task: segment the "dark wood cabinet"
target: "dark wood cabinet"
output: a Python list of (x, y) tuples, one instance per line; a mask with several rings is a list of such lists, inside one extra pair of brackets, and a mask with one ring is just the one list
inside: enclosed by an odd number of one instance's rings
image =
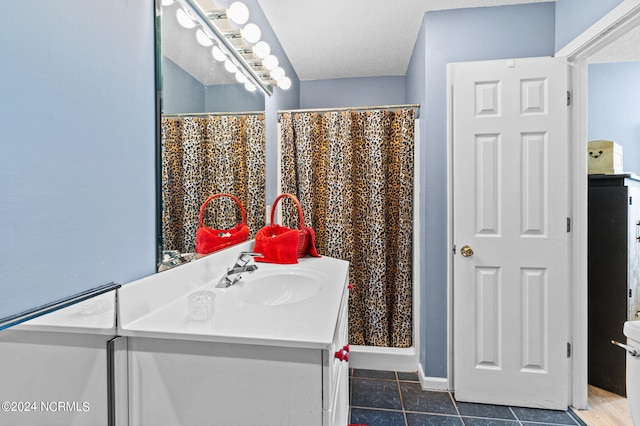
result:
[(638, 296), (640, 289), (640, 180), (636, 175), (624, 174), (620, 175), (590, 175), (589, 180), (588, 210), (588, 380), (591, 385), (621, 395), (625, 395), (625, 368), (626, 356), (623, 350), (611, 344), (611, 339), (624, 342), (623, 325), (629, 319), (639, 319), (640, 303)]

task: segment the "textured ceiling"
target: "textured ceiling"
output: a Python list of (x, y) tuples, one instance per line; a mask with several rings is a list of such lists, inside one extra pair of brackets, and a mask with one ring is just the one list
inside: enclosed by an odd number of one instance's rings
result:
[(258, 0), (273, 29), (300, 79), (307, 80), (377, 76), (400, 76), (405, 75), (425, 11), (544, 2), (551, 0), (398, 0), (391, 2), (387, 0)]
[(630, 62), (632, 61), (636, 62), (640, 61), (640, 28), (636, 28), (621, 37), (613, 43), (606, 46), (588, 58), (588, 63)]

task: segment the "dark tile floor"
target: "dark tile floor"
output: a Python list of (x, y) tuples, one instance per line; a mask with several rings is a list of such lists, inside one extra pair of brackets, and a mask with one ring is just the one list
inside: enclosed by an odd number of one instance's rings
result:
[(365, 424), (369, 426), (424, 426), (428, 425), (457, 426), (488, 426), (585, 425), (570, 412), (456, 402), (451, 392), (423, 391), (416, 373), (350, 369), (350, 424)]

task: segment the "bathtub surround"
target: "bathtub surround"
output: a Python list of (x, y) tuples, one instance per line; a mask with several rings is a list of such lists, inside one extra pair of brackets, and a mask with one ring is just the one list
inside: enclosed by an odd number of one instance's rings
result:
[[(229, 193), (239, 198), (245, 209), (251, 239), (265, 223), (265, 124), (264, 113), (237, 116), (231, 115), (190, 116), (175, 118), (162, 118), (162, 236), (163, 250), (175, 250), (184, 253), (194, 252), (200, 207), (208, 196), (219, 193)], [(240, 209), (231, 199), (212, 201), (206, 210), (204, 222), (207, 226), (217, 229), (230, 229), (241, 221)]]
[[(310, 112), (281, 113), (282, 173), (282, 191), (296, 194), (303, 206), (306, 224), (315, 230), (317, 247), (321, 254), (350, 261), (350, 280), (354, 287), (350, 300), (350, 343), (357, 345), (386, 346), (405, 348), (412, 346), (412, 244), (413, 222), (413, 151), (415, 118), (413, 109), (404, 108), (396, 110), (336, 111), (321, 114)], [(287, 210), (285, 214), (285, 226), (297, 227), (297, 214)]]

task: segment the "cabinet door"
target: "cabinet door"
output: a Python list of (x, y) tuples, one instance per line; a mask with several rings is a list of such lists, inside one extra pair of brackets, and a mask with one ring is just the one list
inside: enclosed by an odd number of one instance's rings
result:
[[(324, 351), (324, 361), (323, 406), (324, 413), (323, 420), (323, 426), (341, 426), (347, 424), (349, 411), (349, 398), (348, 385), (349, 375), (348, 354), (348, 311), (348, 291), (345, 284), (345, 289), (343, 294), (336, 327), (331, 347), (329, 351)], [(338, 352), (342, 356), (337, 356)]]
[(624, 396), (625, 388), (625, 353), (609, 343), (613, 339), (624, 342), (623, 325), (627, 317), (628, 285), (628, 269), (629, 201), (628, 187), (623, 186), (598, 186), (589, 188), (588, 270), (588, 310), (589, 314), (588, 331), (588, 380), (590, 385)]
[(636, 320), (640, 319), (640, 187), (629, 187), (629, 194), (630, 198), (629, 213), (628, 256), (628, 320)]
[(131, 424), (138, 426), (232, 425), (237, 426), (272, 425), (286, 426), (321, 425), (323, 414), (321, 404), (322, 393), (321, 350), (265, 346), (139, 338), (129, 338), (129, 360), (130, 378), (129, 387)]

